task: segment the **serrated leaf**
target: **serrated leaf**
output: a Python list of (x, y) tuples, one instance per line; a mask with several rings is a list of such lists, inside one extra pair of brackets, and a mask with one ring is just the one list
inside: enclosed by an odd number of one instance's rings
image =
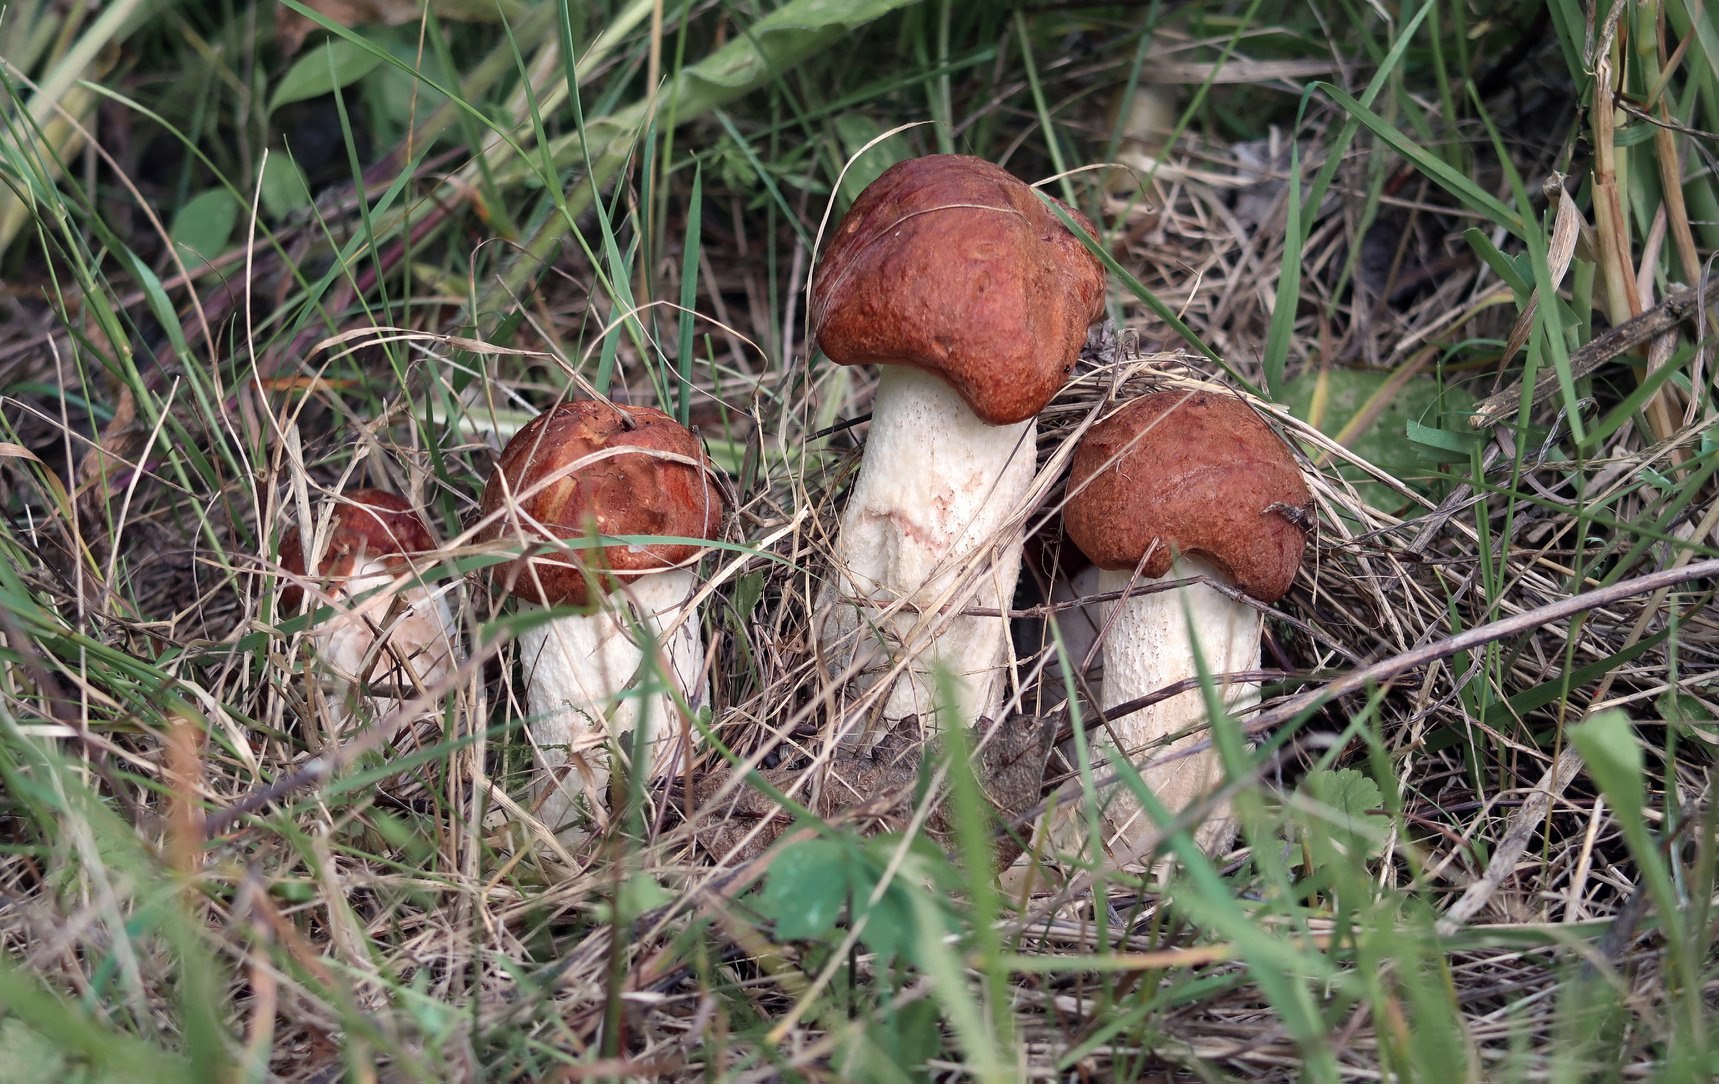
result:
[(1302, 789), (1323, 808), (1319, 813), (1304, 816), (1302, 827), (1311, 837), (1336, 844), (1348, 855), (1369, 855), (1376, 849), (1376, 839), (1389, 825), (1388, 819), (1377, 811), (1383, 806), (1383, 796), (1378, 784), (1371, 778), (1354, 768), (1321, 769), (1309, 774), (1303, 782)]
[(786, 940), (808, 940), (818, 938), (832, 927), (850, 893), (849, 855), (845, 844), (835, 840), (814, 839), (798, 842), (784, 849), (772, 860), (765, 886), (757, 898), (757, 909), (775, 923), (777, 937)]
[(231, 193), (223, 188), (208, 190), (193, 197), (180, 207), (169, 226), (169, 235), (180, 257), (193, 269), (214, 259), (226, 249), (238, 220), (240, 205)]
[(268, 110), (271, 114), (283, 105), (318, 97), (352, 84), (375, 68), (382, 59), (376, 50), (342, 39), (333, 39), (313, 49), (294, 62), (279, 82), (270, 98)]
[(1359, 820), (1369, 818), (1383, 820), (1376, 812), (1383, 804), (1383, 795), (1376, 782), (1365, 774), (1353, 768), (1343, 768), (1338, 770), (1322, 769), (1309, 774), (1304, 784), (1310, 793), (1323, 804), (1351, 819)]

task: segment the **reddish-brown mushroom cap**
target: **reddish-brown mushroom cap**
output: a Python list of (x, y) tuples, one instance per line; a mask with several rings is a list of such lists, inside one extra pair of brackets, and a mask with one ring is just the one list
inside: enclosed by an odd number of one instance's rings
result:
[[(367, 560), (381, 560), (391, 572), (405, 571), (404, 556), (437, 550), (438, 541), (409, 501), (391, 492), (374, 489), (358, 489), (345, 492), (333, 510), (326, 548), (318, 564), (318, 574), (328, 581), (345, 579)], [(281, 605), (289, 611), (297, 609), (302, 597), (302, 585), (294, 581), (306, 576), (307, 566), (299, 528), (289, 529), (280, 542), (280, 562), (289, 578), (282, 584)]]
[[(980, 419), (996, 426), (1034, 417), (1063, 385), (1085, 341), (1087, 328), (1102, 317), (1106, 269), (1024, 183), (997, 165), (969, 156), (935, 155), (899, 162), (870, 183), (837, 226), (812, 283), (810, 305), (813, 330), (822, 352), (840, 365), (906, 365), (938, 375), (957, 391)], [(1071, 217), (1096, 238), (1096, 230), (1082, 214), (1065, 206)]]
[(1068, 535), (1095, 564), (1107, 570), (1133, 570), (1146, 557), (1141, 574), (1151, 577), (1165, 576), (1174, 557), (1190, 553), (1205, 557), (1245, 594), (1266, 602), (1277, 601), (1288, 589), (1300, 565), (1311, 502), (1310, 491), (1290, 451), (1253, 410), (1238, 398), (1210, 393), (1170, 391), (1133, 400), (1089, 430), (1074, 451), (1064, 520)]
[[(593, 401), (563, 403), (536, 417), (508, 442), (481, 498), (480, 513), (488, 523), (479, 533), (479, 540), (520, 542), (579, 539), (592, 532), (610, 536), (642, 535), (710, 539), (719, 533), (724, 505), (698, 438), (658, 409)], [(588, 605), (590, 572), (605, 586), (680, 564), (697, 555), (697, 545), (661, 542), (644, 545), (616, 545), (523, 557), (495, 567), (491, 574), (517, 597), (546, 605)], [(686, 458), (700, 465), (665, 458), (660, 452)]]

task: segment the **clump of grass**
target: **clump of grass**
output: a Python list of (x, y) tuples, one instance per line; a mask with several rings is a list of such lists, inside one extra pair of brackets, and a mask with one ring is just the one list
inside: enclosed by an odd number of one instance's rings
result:
[[(200, 13), (1, 22), (6, 311), (0, 336), (0, 1059), (44, 1076), (460, 1079), (587, 1075), (741, 1078), (1236, 1074), (1270, 1078), (1703, 1077), (1711, 1059), (1715, 536), (1710, 259), (1719, 237), (1711, 161), (1719, 54), (1696, 5), (1627, 0), (1596, 19), (1573, 4), (1517, 5), (1482, 18), (1429, 2), (1398, 13), (1269, 3), (1089, 11), (889, 2), (726, 7), (638, 2), (510, 12), (507, 21), (344, 27), (290, 3), (319, 27), (293, 57), (247, 10)], [(987, 857), (1036, 811), (993, 811), (966, 735), (904, 757), (862, 803), (827, 799), (845, 769), (819, 740), (829, 678), (804, 646), (869, 393), (868, 376), (809, 361), (802, 296), (822, 224), (891, 158), (936, 149), (977, 153), (1054, 184), (1106, 226), (1117, 339), (1097, 347), (1043, 420), (1037, 529), (1052, 530), (1069, 444), (1113, 402), (1162, 385), (1247, 393), (1302, 454), (1316, 491), (1317, 536), (1306, 571), (1270, 620), (1268, 699), (1256, 714), (1213, 722), (1243, 836), (1231, 855), (1202, 856), (1174, 812), (1158, 809), (1169, 880), (1116, 872), (1093, 855), (1040, 854), (1039, 892), (1015, 900), (994, 888)], [(619, 832), (584, 854), (557, 853), (534, 824), (509, 636), (519, 621), (485, 585), (499, 551), (470, 542), (476, 494), (504, 435), (566, 393), (655, 402), (697, 426), (732, 489), (731, 537), (707, 559), (715, 704), (691, 787), (631, 795)], [(408, 494), (450, 540), (429, 576), (459, 583), (469, 664), (342, 743), (300, 618), (277, 612), (278, 540), (327, 493), (361, 482)], [(1082, 764), (1094, 674), (1059, 644), (1078, 606), (1033, 583), (1020, 594), (1012, 726), (1062, 739), (1040, 801)], [(734, 800), (785, 830), (775, 847), (712, 845)], [(1128, 131), (1113, 94), (1152, 93), (1164, 130)], [(1143, 170), (1133, 191), (1077, 166), (1114, 157)], [(194, 71), (193, 106), (165, 92)]]

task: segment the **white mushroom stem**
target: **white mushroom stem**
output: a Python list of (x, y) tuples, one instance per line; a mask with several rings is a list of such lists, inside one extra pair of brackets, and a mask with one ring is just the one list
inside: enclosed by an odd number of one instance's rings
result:
[[(1100, 593), (1099, 581), (1104, 571), (1093, 565), (1087, 565), (1070, 577), (1056, 576), (1051, 583), (1049, 602), (1054, 606), (1064, 607), (1057, 614), (1058, 631), (1075, 676), (1087, 676), (1089, 655), (1095, 663), (1100, 654), (1093, 650), (1099, 641), (1101, 622), (1097, 607), (1088, 605), (1068, 605)], [(1061, 681), (1064, 675), (1057, 669), (1052, 680)]]
[[(542, 777), (536, 816), (571, 845), (608, 820), (612, 746), (627, 756), (634, 747), (637, 727), (647, 727), (646, 780), (670, 777), (685, 763), (677, 695), (695, 712), (710, 700), (702, 675), (704, 649), (697, 617), (687, 606), (697, 584), (697, 572), (687, 569), (655, 573), (630, 581), (590, 614), (559, 617), (520, 634), (517, 641), (527, 684), (528, 729)], [(642, 642), (654, 641), (657, 653), (647, 660)]]
[[(835, 585), (820, 639), (832, 674), (840, 675), (858, 662), (862, 672), (848, 692), (862, 694), (881, 681), (889, 681), (880, 722), (870, 727), (862, 744), (867, 748), (908, 716), (918, 716), (929, 730), (937, 702), (935, 671), (940, 666), (953, 675), (959, 723), (994, 714), (1002, 701), (1009, 633), (1007, 616), (1020, 567), (1024, 516), (1035, 473), (1035, 421), (993, 427), (979, 420), (958, 394), (940, 379), (906, 367), (890, 365), (881, 371), (862, 465), (843, 515), (835, 548)], [(858, 742), (863, 721), (852, 717), (852, 700), (842, 706), (845, 742)], [(961, 615), (972, 608), (995, 611), (989, 616)], [(888, 676), (905, 659), (905, 669), (892, 679)]]
[[(343, 689), (330, 717), (337, 736), (364, 719), (345, 692), (369, 685), (390, 685), (408, 692), (418, 687), (432, 691), (447, 681), (459, 663), (458, 632), (446, 598), (453, 585), (430, 587), (399, 578), (379, 559), (365, 562), (321, 600), (314, 597), (308, 608), (314, 611), (327, 604), (335, 611), (313, 628), (312, 637), (320, 663)], [(370, 718), (384, 715), (398, 704), (394, 697), (376, 696), (370, 699)]]
[[(1142, 591), (1155, 583), (1201, 576), (1221, 579), (1221, 573), (1199, 558), (1185, 557), (1173, 562), (1164, 580), (1135, 579), (1131, 572), (1103, 572), (1097, 587), (1102, 594), (1133, 589), (1118, 602), (1104, 605), (1099, 624), (1104, 629), (1102, 703), (1109, 718), (1109, 732), (1138, 766), (1212, 739), (1203, 690), (1197, 687), (1124, 716), (1110, 715), (1110, 709), (1198, 675), (1191, 638), (1197, 642), (1207, 672), (1213, 676), (1258, 669), (1260, 658), (1261, 614), (1200, 581), (1174, 590)], [(1140, 865), (1161, 834), (1127, 786), (1119, 782), (1100, 795), (1106, 852), (1116, 866)], [(1170, 813), (1177, 813), (1215, 791), (1224, 779), (1222, 761), (1215, 747), (1142, 770), (1143, 780)], [(1064, 790), (1052, 834), (1059, 852), (1075, 853), (1088, 820), (1077, 780)], [(1236, 828), (1226, 809), (1218, 809), (1194, 833), (1196, 842), (1211, 854), (1228, 847)], [(1218, 685), (1219, 696), (1232, 713), (1258, 703), (1260, 692), (1256, 683)], [(1115, 754), (1107, 735), (1094, 742), (1096, 775), (1110, 772), (1098, 754)], [(1157, 743), (1168, 735), (1192, 731), (1165, 746)]]

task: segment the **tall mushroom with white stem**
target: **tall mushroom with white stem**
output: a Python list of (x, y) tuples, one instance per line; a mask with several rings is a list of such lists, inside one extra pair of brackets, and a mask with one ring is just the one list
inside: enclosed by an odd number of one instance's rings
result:
[(329, 513), (326, 531), (311, 528), (308, 552), (302, 527), (289, 530), (280, 543), (280, 563), (285, 574), (279, 600), (284, 614), (296, 613), (302, 605), (314, 612), (326, 606), (332, 610), (310, 630), (318, 662), (343, 688), (331, 721), (337, 736), (361, 718), (348, 694), (386, 687), (390, 694), (370, 693), (371, 714), (381, 714), (419, 689), (431, 689), (450, 678), (458, 663), (458, 632), (443, 589), (408, 581), (416, 557), (438, 550), (438, 542), (409, 500), (378, 489), (356, 489), (340, 494)]
[[(1066, 380), (1092, 325), (1102, 317), (1106, 275), (1102, 264), (1027, 185), (993, 163), (967, 156), (935, 155), (897, 163), (866, 188), (836, 228), (811, 283), (810, 318), (819, 348), (838, 365), (881, 365), (863, 459), (835, 540), (835, 576), (818, 635), (832, 674), (860, 671), (852, 693), (889, 681), (878, 722), (864, 737), (846, 730), (842, 740), (869, 745), (908, 717), (932, 718), (936, 666), (953, 673), (963, 724), (993, 713), (1002, 699), (1008, 632), (1007, 611), (1019, 571), (1027, 502), (1035, 474), (1035, 417)], [(1068, 208), (1068, 215), (1096, 237), (1086, 218)]]
[[(1193, 644), (1213, 676), (1252, 671), (1260, 667), (1261, 610), (1210, 585), (1221, 582), (1262, 603), (1275, 602), (1288, 590), (1300, 565), (1311, 514), (1311, 494), (1297, 462), (1285, 444), (1241, 398), (1207, 392), (1166, 391), (1133, 400), (1088, 430), (1074, 451), (1063, 517), (1068, 536), (1101, 570), (1099, 591), (1122, 593), (1098, 622), (1103, 630), (1103, 707), (1111, 709), (1197, 675)], [(1155, 759), (1209, 739), (1203, 690), (1193, 689), (1120, 717), (1108, 716), (1107, 734), (1127, 755)], [(1181, 811), (1219, 787), (1223, 768), (1215, 748), (1146, 769), (1143, 781), (1171, 812)], [(1118, 867), (1141, 863), (1159, 833), (1132, 795), (1119, 784), (1107, 796), (1103, 817), (1107, 851)], [(1195, 832), (1196, 841), (1210, 853), (1226, 848), (1234, 835), (1234, 821), (1219, 810)], [(1086, 810), (1072, 794), (1066, 795), (1051, 839), (1067, 847)], [(1240, 682), (1219, 686), (1228, 709), (1243, 710), (1259, 702), (1258, 683)], [(1158, 582), (1193, 579), (1180, 588), (1153, 590)], [(1191, 730), (1164, 748), (1159, 740)]]
[(511, 543), (528, 551), (492, 570), (493, 579), (521, 601), (573, 609), (520, 633), (517, 642), (527, 690), (528, 726), (539, 771), (537, 816), (571, 845), (607, 823), (611, 778), (610, 747), (632, 750), (643, 726), (646, 763), (635, 766), (653, 781), (674, 774), (690, 752), (682, 736), (680, 701), (695, 711), (708, 702), (700, 624), (688, 603), (698, 584), (695, 564), (703, 540), (718, 537), (724, 506), (700, 441), (668, 415), (651, 407), (580, 401), (560, 404), (528, 423), (507, 444), (481, 498), (479, 540)]

